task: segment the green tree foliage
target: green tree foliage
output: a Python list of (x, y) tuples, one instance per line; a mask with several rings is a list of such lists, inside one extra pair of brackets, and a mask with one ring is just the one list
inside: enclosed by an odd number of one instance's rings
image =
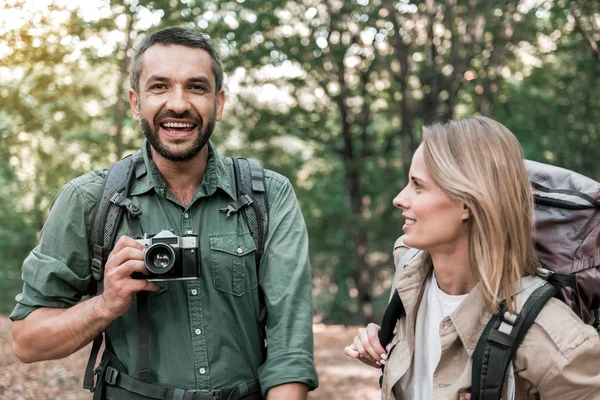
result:
[(598, 64), (594, 46), (600, 42), (598, 5), (593, 2), (559, 0), (543, 1), (403, 0), (220, 0), (212, 1), (132, 0), (98, 1), (92, 13), (88, 1), (69, 6), (59, 2), (44, 8), (31, 6), (35, 1), (11, 0), (1, 10), (23, 16), (22, 21), (0, 29), (0, 179), (6, 189), (0, 196), (0, 231), (4, 240), (0, 255), (12, 261), (0, 267), (14, 276), (27, 250), (31, 248), (55, 192), (71, 178), (90, 169), (104, 167), (139, 146), (142, 138), (127, 108), (128, 70), (136, 41), (162, 26), (179, 25), (197, 28), (210, 35), (218, 45), (226, 73), (227, 107), (213, 137), (221, 152), (258, 158), (268, 167), (287, 175), (294, 185), (310, 231), (316, 315), (329, 322), (364, 322), (379, 318), (387, 299), (393, 272), (390, 247), (401, 232), (401, 213), (393, 208), (391, 201), (403, 186), (413, 152), (420, 139), (420, 126), (435, 120), (478, 113), (498, 118), (518, 135), (529, 158), (565, 166), (598, 178), (599, 170), (594, 156), (598, 151)]

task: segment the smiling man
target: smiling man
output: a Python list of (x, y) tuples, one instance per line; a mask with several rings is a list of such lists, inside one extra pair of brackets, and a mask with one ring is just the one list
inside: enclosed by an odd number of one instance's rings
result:
[[(257, 257), (258, 250), (243, 213), (222, 213), (223, 208), (238, 200), (232, 160), (218, 155), (209, 140), (216, 124), (222, 118), (225, 102), (221, 61), (211, 40), (194, 30), (174, 27), (155, 32), (142, 41), (132, 61), (129, 98), (131, 109), (145, 137), (139, 159), (146, 173), (137, 174), (127, 200), (143, 213), (135, 218), (144, 234), (166, 241), (180, 239), (182, 262), (194, 272), (189, 276), (154, 280), (138, 279), (140, 274), (159, 273), (168, 262), (168, 253), (146, 258), (145, 239), (138, 238), (130, 217), (118, 227), (115, 246), (110, 250), (99, 285), (104, 290), (94, 297), (94, 253), (90, 238), (94, 217), (99, 207), (106, 170), (90, 172), (66, 184), (55, 199), (37, 246), (23, 263), (23, 288), (11, 317), (13, 321), (14, 352), (23, 363), (67, 357), (105, 332), (106, 349), (97, 372), (94, 399), (254, 400), (303, 399), (318, 385), (313, 359), (310, 273), (306, 227), (293, 190), (287, 178), (266, 169), (264, 175), (269, 223), (263, 253)], [(262, 303), (266, 312), (266, 332), (259, 317)]]

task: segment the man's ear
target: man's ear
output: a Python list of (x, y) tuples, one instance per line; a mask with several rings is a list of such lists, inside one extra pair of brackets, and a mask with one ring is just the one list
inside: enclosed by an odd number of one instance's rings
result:
[(134, 120), (135, 120), (139, 122), (140, 118), (140, 111), (139, 98), (137, 94), (133, 89), (129, 89), (129, 99), (130, 107)]
[(221, 89), (217, 95), (216, 104), (216, 120), (219, 121), (222, 119), (223, 112), (225, 103), (225, 93), (223, 89)]

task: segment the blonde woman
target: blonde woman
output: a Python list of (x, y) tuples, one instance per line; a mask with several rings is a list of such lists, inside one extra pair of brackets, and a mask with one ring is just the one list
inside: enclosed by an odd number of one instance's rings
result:
[[(360, 329), (352, 344), (344, 349), (347, 355), (375, 367), (385, 364), (381, 399), (470, 399), (472, 355), (481, 333), (503, 299), (510, 312), (518, 311), (523, 295), (537, 278), (533, 277), (538, 266), (534, 245), (534, 212), (532, 195), (520, 145), (515, 137), (506, 127), (488, 118), (475, 118), (430, 126), (423, 129), (423, 142), (414, 154), (409, 175), (409, 182), (392, 203), (402, 211), (405, 221), (403, 238), (397, 242), (394, 256), (396, 260), (409, 248), (423, 249), (398, 275), (394, 283), (407, 313), (397, 324), (395, 335), (387, 349), (382, 348), (378, 338), (379, 326), (372, 324)], [(529, 330), (513, 359), (514, 385), (504, 392), (503, 398), (528, 399), (600, 399), (600, 340), (596, 331), (582, 322), (564, 303), (552, 297), (544, 307)]]

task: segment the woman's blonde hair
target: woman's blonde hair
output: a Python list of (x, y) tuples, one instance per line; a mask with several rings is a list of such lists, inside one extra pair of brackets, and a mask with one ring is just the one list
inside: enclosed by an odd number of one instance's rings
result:
[(423, 129), (424, 161), (432, 177), (445, 193), (465, 204), (470, 213), (468, 221), (469, 255), (473, 272), (478, 279), (488, 309), (495, 313), (498, 309), (499, 299), (498, 294), (503, 293), (509, 311), (515, 311), (514, 297), (517, 283), (523, 275), (534, 274), (539, 264), (534, 247), (534, 217), (533, 198), (520, 144), (512, 132), (500, 123), (486, 117), (476, 117), (468, 119), (428, 126)]

